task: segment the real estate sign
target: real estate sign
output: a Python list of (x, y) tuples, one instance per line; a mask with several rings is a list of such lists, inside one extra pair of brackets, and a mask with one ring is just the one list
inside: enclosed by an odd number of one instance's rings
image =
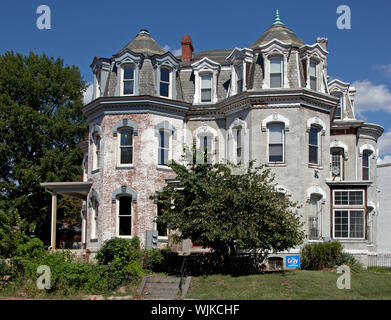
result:
[(288, 268), (300, 268), (300, 255), (289, 255), (285, 257), (285, 267)]

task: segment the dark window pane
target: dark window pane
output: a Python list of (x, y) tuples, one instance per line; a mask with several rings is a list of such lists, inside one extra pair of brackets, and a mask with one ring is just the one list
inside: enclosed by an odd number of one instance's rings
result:
[(270, 144), (269, 147), (269, 162), (282, 162), (283, 160), (283, 148), (282, 144)]
[(120, 197), (119, 202), (119, 215), (131, 215), (131, 202), (132, 198), (127, 196), (122, 196), (124, 197)]
[(350, 237), (353, 238), (363, 238), (364, 236), (364, 218), (363, 211), (350, 211)]
[(238, 93), (241, 93), (243, 90), (243, 80), (241, 79), (237, 81), (237, 89)]
[(169, 84), (167, 83), (162, 83), (161, 81), (160, 86), (160, 96), (169, 97)]
[(201, 92), (201, 102), (211, 102), (211, 89), (202, 89)]
[(159, 165), (167, 165), (168, 163), (168, 151), (169, 150), (160, 148), (159, 153)]
[(130, 66), (125, 66), (124, 69), (124, 77), (125, 81), (126, 79), (130, 80), (128, 79), (134, 79), (134, 67)]
[(124, 81), (124, 90), (123, 94), (133, 94), (133, 83), (135, 82), (131, 81)]
[[(157, 223), (157, 228), (159, 237), (160, 236), (167, 236), (167, 223)], [(158, 216), (162, 215), (162, 213), (160, 205), (158, 205)]]
[(310, 88), (313, 90), (317, 90), (317, 79), (314, 77), (310, 77)]
[(319, 145), (318, 144), (318, 129), (317, 129), (313, 127), (311, 127), (309, 134), (309, 144), (315, 146)]
[(124, 236), (131, 236), (131, 222), (132, 220), (130, 216), (128, 217), (119, 217), (119, 235)]
[(313, 146), (309, 146), (309, 163), (316, 164), (318, 163), (318, 148)]
[(362, 179), (365, 180), (369, 180), (369, 172), (368, 168), (365, 168), (363, 167)]
[(169, 77), (170, 73), (169, 69), (165, 68), (161, 68), (161, 81), (168, 82), (170, 81)]
[(120, 163), (123, 164), (130, 164), (132, 163), (133, 153), (133, 147), (121, 147), (121, 159)]
[(121, 130), (120, 135), (121, 133), (121, 143), (120, 141), (121, 146), (126, 146), (133, 145), (133, 141), (132, 143), (133, 137), (133, 130), (127, 129), (125, 130)]

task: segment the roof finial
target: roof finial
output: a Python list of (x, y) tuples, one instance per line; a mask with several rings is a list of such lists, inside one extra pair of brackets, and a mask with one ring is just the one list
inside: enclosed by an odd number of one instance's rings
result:
[(276, 17), (274, 22), (273, 25), (284, 25), (284, 24), (280, 19), (279, 15), (279, 11), (277, 8), (276, 13)]

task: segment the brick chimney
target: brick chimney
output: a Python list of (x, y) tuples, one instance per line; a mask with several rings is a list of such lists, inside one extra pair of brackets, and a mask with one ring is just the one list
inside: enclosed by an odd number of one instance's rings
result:
[(189, 61), (192, 59), (192, 54), (194, 50), (194, 48), (192, 42), (192, 41), (189, 35), (184, 35), (181, 40), (182, 52), (182, 62)]

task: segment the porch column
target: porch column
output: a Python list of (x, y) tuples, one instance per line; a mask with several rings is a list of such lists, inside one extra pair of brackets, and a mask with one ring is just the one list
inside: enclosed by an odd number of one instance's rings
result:
[(57, 195), (58, 194), (54, 193), (52, 195), (52, 212), (51, 219), (51, 247), (53, 251), (56, 247), (56, 224), (57, 206)]

